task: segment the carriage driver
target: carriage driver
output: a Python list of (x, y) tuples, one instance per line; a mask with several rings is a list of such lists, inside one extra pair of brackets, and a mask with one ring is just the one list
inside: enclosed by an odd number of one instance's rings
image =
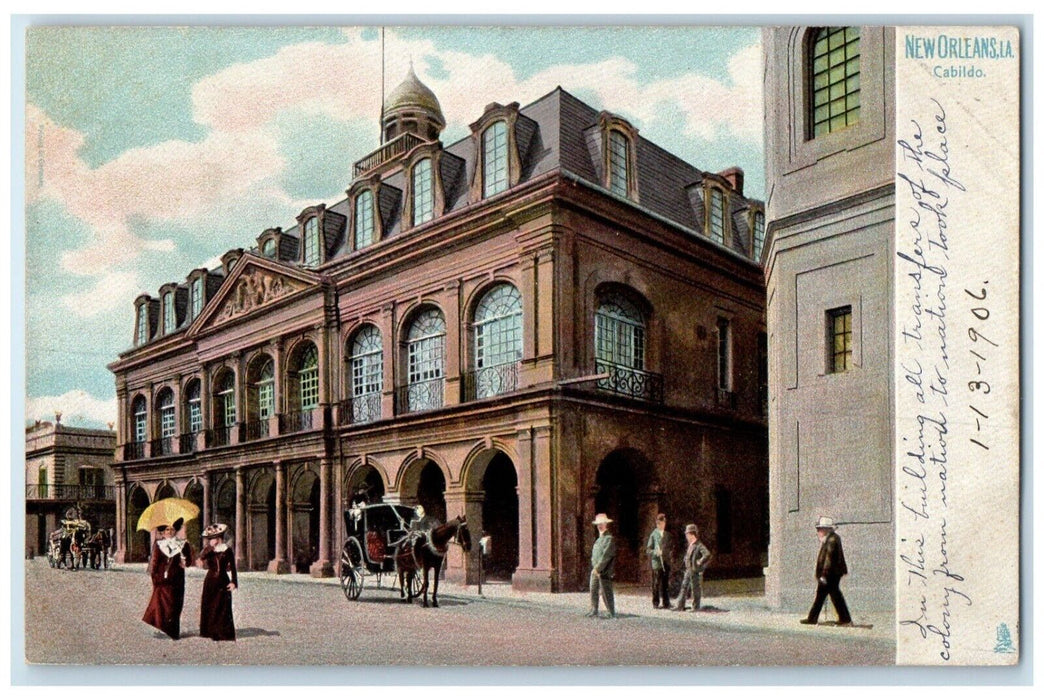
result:
[(409, 524), (409, 529), (412, 534), (421, 533), (425, 533), (438, 526), (438, 522), (436, 518), (426, 515), (424, 507), (418, 504), (414, 510), (414, 517)]

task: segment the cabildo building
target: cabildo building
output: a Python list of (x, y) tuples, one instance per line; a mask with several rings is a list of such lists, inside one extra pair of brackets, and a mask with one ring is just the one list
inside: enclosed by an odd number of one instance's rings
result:
[[(147, 557), (147, 534), (133, 532), (139, 513), (155, 499), (176, 495), (196, 501), (205, 520), (230, 523), (237, 558), (244, 568), (334, 574), (343, 540), (342, 510), (363, 490), (373, 499), (421, 505), (441, 519), (466, 513), (472, 531), (493, 536), (487, 570), (523, 588), (560, 591), (585, 588), (595, 512), (609, 512), (621, 544), (617, 578), (637, 581), (649, 574), (642, 545), (658, 511), (670, 513), (674, 527), (697, 521), (715, 550), (718, 572), (760, 572), (767, 547), (767, 388), (763, 274), (758, 264), (765, 231), (762, 205), (743, 196), (743, 171), (702, 172), (641, 137), (627, 120), (592, 108), (559, 88), (527, 106), (492, 104), (471, 124), (471, 136), (446, 147), (438, 139), (445, 122), (437, 98), (411, 72), (384, 103), (382, 146), (356, 163), (343, 201), (307, 207), (289, 229), (268, 228), (246, 249), (229, 250), (217, 269), (198, 269), (137, 299), (133, 346), (114, 363), (119, 409), (116, 473), (120, 552), (129, 561)], [(454, 548), (446, 571), (451, 580), (475, 581), (478, 561)]]

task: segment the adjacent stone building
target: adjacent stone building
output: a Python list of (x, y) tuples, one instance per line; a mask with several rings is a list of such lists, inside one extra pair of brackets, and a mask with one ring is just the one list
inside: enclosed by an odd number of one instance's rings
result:
[(781, 27), (763, 29), (768, 236), (764, 260), (767, 283), (767, 318), (770, 354), (770, 502), (771, 538), (765, 588), (771, 604), (793, 610), (808, 609), (813, 591), (812, 573), (818, 548), (813, 525), (821, 514), (838, 520), (850, 572), (843, 588), (854, 610), (894, 608), (894, 539), (892, 437), (892, 267), (894, 256), (894, 30), (882, 27)]
[(38, 421), (26, 430), (25, 489), (25, 544), (27, 556), (43, 555), (47, 552), (48, 534), (58, 528), (62, 519), (82, 518), (88, 520), (94, 529), (116, 527), (116, 511), (114, 479), (110, 466), (115, 456), (116, 436), (115, 431), (80, 428), (61, 424), (59, 413), (54, 423)]
[[(521, 588), (560, 591), (586, 588), (595, 512), (608, 511), (620, 539), (618, 579), (636, 581), (649, 576), (642, 544), (659, 510), (670, 513), (674, 527), (697, 521), (716, 552), (720, 574), (760, 574), (767, 544), (767, 343), (760, 253), (765, 229), (762, 205), (744, 196), (743, 171), (703, 172), (645, 139), (621, 116), (596, 110), (559, 88), (528, 105), (490, 103), (471, 125), (471, 136), (446, 146), (438, 138), (445, 123), (438, 100), (411, 72), (384, 103), (381, 146), (355, 164), (345, 200), (306, 207), (291, 227), (264, 230), (249, 247), (227, 251), (217, 269), (198, 269), (137, 300), (132, 346), (113, 363), (119, 408), (117, 478), (120, 557), (144, 560), (149, 536), (132, 531), (138, 516), (154, 499), (177, 495), (199, 503), (206, 521), (229, 522), (242, 568), (333, 574), (344, 538), (342, 511), (360, 491), (389, 502), (419, 503), (441, 520), (466, 513), (472, 533), (489, 532), (494, 549), (486, 570)], [(452, 580), (475, 581), (479, 556), (452, 549), (447, 574)]]

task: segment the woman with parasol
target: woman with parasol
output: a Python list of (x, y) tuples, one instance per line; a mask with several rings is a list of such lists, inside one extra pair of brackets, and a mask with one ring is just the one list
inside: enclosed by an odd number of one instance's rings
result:
[(238, 583), (234, 552), (224, 541), (228, 527), (224, 524), (211, 524), (204, 531), (202, 535), (205, 545), (200, 555), (200, 560), (207, 570), (203, 585), (200, 622), (200, 636), (217, 641), (227, 640), (235, 641), (235, 630), (232, 606), (232, 592), (236, 590)]
[[(185, 568), (193, 563), (191, 546), (177, 535), (185, 521), (198, 515), (198, 508), (190, 502), (179, 499), (164, 499), (153, 504), (143, 512), (138, 524), (138, 530), (156, 528), (157, 538), (153, 546), (149, 569), (153, 586), (152, 595), (142, 620), (163, 632), (173, 639), (180, 639), (180, 618), (184, 604)], [(165, 518), (176, 512), (184, 512), (170, 526)]]

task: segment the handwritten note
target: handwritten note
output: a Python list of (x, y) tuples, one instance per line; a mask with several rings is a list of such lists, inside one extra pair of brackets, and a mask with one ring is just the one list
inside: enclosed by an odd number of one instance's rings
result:
[[(1011, 663), (1018, 640), (1011, 627), (1017, 625), (1018, 489), (1017, 414), (1017, 284), (1012, 284), (1018, 258), (1017, 199), (1009, 191), (1017, 186), (1017, 148), (1006, 150), (1017, 130), (1017, 73), (991, 68), (981, 84), (940, 78), (922, 55), (897, 56), (895, 306), (895, 468), (897, 662), (925, 664)], [(940, 29), (906, 28), (898, 31), (897, 45), (911, 47), (910, 34), (928, 36)], [(1004, 655), (996, 653), (998, 628), (1007, 633)], [(949, 36), (986, 31), (982, 28), (947, 29)], [(995, 28), (996, 40), (1011, 41), (1011, 31)], [(998, 93), (1015, 100), (990, 104)]]

